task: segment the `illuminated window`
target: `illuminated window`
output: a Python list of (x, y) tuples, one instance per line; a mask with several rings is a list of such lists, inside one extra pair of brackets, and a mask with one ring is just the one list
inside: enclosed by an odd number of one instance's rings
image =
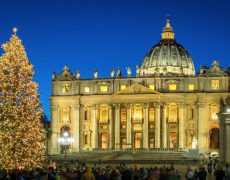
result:
[(124, 122), (125, 122), (127, 117), (127, 113), (125, 108), (124, 107), (121, 111), (121, 121)]
[(153, 108), (150, 108), (149, 113), (149, 121), (154, 121), (155, 112)]
[(169, 84), (169, 90), (172, 91), (176, 90), (177, 89), (177, 85), (175, 84)]
[(85, 93), (89, 93), (89, 87), (85, 87)]
[(189, 90), (190, 91), (194, 91), (195, 87), (194, 84), (189, 84), (189, 88), (188, 86)]
[(101, 85), (100, 88), (100, 92), (107, 92), (108, 90), (108, 86), (106, 85)]
[(155, 90), (155, 86), (152, 84), (150, 84), (149, 87), (151, 90)]
[(154, 129), (154, 124), (150, 124), (149, 128), (152, 129)]
[(104, 109), (100, 111), (100, 120), (104, 122), (107, 122), (108, 120), (108, 109)]
[(66, 93), (69, 92), (70, 88), (71, 87), (67, 84), (64, 84), (62, 87), (62, 93)]
[(124, 124), (122, 124), (122, 129), (126, 129), (126, 125)]
[(212, 80), (211, 83), (211, 89), (214, 90), (218, 90), (219, 88), (219, 80)]
[(121, 85), (120, 88), (120, 90), (122, 90), (126, 89), (126, 85)]

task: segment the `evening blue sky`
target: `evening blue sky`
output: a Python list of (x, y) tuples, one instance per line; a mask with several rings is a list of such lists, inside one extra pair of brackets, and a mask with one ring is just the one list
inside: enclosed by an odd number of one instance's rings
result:
[(60, 73), (65, 64), (74, 72), (79, 68), (82, 78), (93, 78), (93, 69), (97, 68), (99, 73), (99, 77), (109, 77), (111, 68), (115, 68), (120, 67), (121, 71), (126, 75), (125, 68), (130, 66), (134, 74), (135, 64), (141, 64), (144, 57), (149, 49), (160, 40), (162, 29), (165, 25), (166, 16), (170, 14), (171, 24), (175, 32), (176, 40), (186, 48), (192, 57), (197, 72), (200, 64), (210, 66), (211, 62), (215, 59), (219, 60), (222, 67), (225, 68), (229, 66), (230, 55), (229, 51), (230, 17), (230, 0), (224, 0), (138, 0), (102, 0), (98, 1), (94, 0), (80, 0), (76, 1), (72, 0), (42, 0), (36, 1), (30, 0), (0, 0), (0, 43), (7, 41), (12, 33), (12, 29), (15, 25), (18, 29), (18, 35), (22, 41), (26, 49), (29, 59), (34, 65), (35, 75), (34, 80), (39, 83), (39, 91), (43, 105), (42, 107), (50, 120), (49, 103), (49, 97), (51, 94), (51, 78), (52, 72)]

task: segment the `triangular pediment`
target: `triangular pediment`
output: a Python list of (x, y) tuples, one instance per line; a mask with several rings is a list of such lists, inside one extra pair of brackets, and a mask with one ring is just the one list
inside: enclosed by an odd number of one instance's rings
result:
[(153, 90), (140, 84), (136, 83), (132, 85), (123, 90), (116, 92), (115, 94), (119, 95), (126, 94), (159, 94), (159, 92)]

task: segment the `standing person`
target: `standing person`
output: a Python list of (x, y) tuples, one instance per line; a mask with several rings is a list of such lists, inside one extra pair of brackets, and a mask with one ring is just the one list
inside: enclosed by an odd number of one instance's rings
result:
[(222, 166), (218, 165), (216, 170), (215, 170), (214, 174), (216, 178), (216, 180), (224, 180), (225, 178), (225, 173), (221, 167)]
[(48, 170), (48, 180), (56, 180), (56, 179), (58, 175), (54, 168), (53, 167), (49, 167)]
[(95, 180), (95, 177), (93, 173), (92, 172), (92, 168), (88, 167), (86, 167), (86, 172), (82, 174), (84, 175), (81, 176), (81, 180)]
[(201, 167), (198, 173), (198, 176), (199, 180), (206, 180), (207, 174), (207, 172), (204, 167)]
[(195, 173), (193, 171), (191, 167), (190, 166), (187, 170), (186, 175), (186, 179), (189, 180), (193, 180), (194, 178)]

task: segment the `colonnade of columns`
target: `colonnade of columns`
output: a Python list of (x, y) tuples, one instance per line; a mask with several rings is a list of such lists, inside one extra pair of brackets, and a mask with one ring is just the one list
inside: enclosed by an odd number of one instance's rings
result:
[[(150, 123), (149, 118), (150, 104), (145, 102), (142, 106), (143, 110), (143, 120), (141, 126), (143, 127), (137, 132), (141, 132), (142, 137), (141, 141), (142, 145), (141, 147), (146, 149), (150, 148), (150, 136), (154, 138), (154, 148), (169, 148), (168, 120), (167, 113), (168, 108), (166, 103), (152, 103), (154, 107), (154, 131), (150, 130), (149, 123)], [(108, 144), (107, 148), (119, 150), (121, 147), (122, 142), (121, 137), (121, 104), (112, 104), (108, 106), (108, 130), (107, 128), (108, 136)], [(82, 122), (80, 114), (81, 110), (80, 105), (74, 105), (71, 110), (72, 136), (74, 140), (72, 147), (72, 152), (77, 152), (81, 149), (80, 144), (82, 138), (80, 132), (80, 123)], [(90, 108), (91, 135), (91, 143), (90, 147), (93, 149), (100, 148), (99, 124), (98, 113), (98, 108), (101, 106), (100, 105), (94, 105)], [(60, 110), (59, 106), (52, 106), (52, 120), (51, 131), (53, 132), (51, 135), (51, 153), (54, 154), (59, 152), (59, 146), (58, 142), (59, 134), (58, 124), (60, 117)], [(177, 148), (184, 148), (185, 138), (185, 129), (186, 111), (186, 107), (185, 103), (178, 103), (178, 110), (177, 135)], [(197, 127), (198, 144), (198, 148), (204, 148), (205, 144), (204, 143), (204, 136), (205, 130), (204, 126), (205, 112), (205, 107), (204, 103), (197, 103), (197, 110), (198, 114), (197, 119), (198, 122)], [(126, 143), (131, 146), (127, 147), (134, 147), (133, 127), (135, 122), (132, 122), (132, 104), (126, 104), (126, 126), (125, 130), (126, 138)], [(123, 132), (123, 138), (124, 136), (124, 130)], [(152, 135), (149, 133), (154, 133)]]
[[(167, 105), (160, 103), (154, 103), (155, 113), (155, 128), (154, 130), (155, 148), (168, 148), (168, 142), (167, 119)], [(122, 142), (121, 141), (121, 104), (114, 104), (109, 107), (109, 122), (108, 126), (109, 140), (109, 144), (108, 148), (120, 150)], [(143, 121), (142, 128), (140, 131), (142, 134), (142, 148), (149, 148), (149, 103), (145, 103), (143, 106)], [(133, 132), (132, 111), (132, 104), (126, 104), (127, 113), (126, 124), (126, 139), (127, 147), (134, 147), (133, 137), (132, 136)], [(184, 148), (184, 143), (185, 129), (184, 125), (185, 117), (185, 106), (184, 102), (179, 104), (179, 111), (178, 134), (179, 132), (178, 139), (179, 137), (178, 146), (180, 148)], [(97, 111), (95, 106), (91, 108), (92, 132), (93, 130), (92, 148), (98, 148), (98, 137), (99, 135), (98, 130), (98, 126)]]

